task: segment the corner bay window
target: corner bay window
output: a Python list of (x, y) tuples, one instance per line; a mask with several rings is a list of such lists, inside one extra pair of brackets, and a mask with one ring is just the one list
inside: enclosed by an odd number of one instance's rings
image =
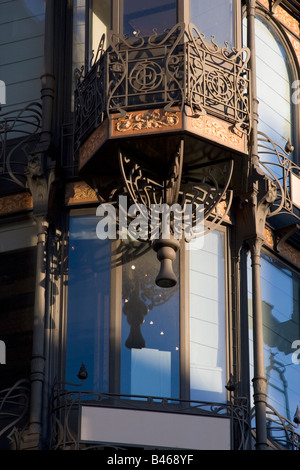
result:
[[(66, 381), (72, 383), (77, 382), (77, 375), (82, 362), (87, 369), (88, 377), (82, 387), (87, 391), (114, 393), (134, 398), (149, 397), (176, 399), (182, 398), (198, 401), (226, 401), (226, 353), (225, 232), (216, 231), (195, 242), (200, 244), (187, 247), (183, 254), (178, 254), (173, 266), (179, 281), (175, 287), (166, 289), (156, 286), (155, 278), (159, 270), (159, 264), (155, 252), (144, 243), (137, 241), (101, 240), (97, 238), (96, 229), (99, 217), (83, 215), (70, 217), (69, 241), (68, 294), (66, 352)], [(190, 387), (189, 396), (182, 392)], [(183, 255), (186, 262), (179, 266)], [(182, 296), (187, 300), (183, 309)]]

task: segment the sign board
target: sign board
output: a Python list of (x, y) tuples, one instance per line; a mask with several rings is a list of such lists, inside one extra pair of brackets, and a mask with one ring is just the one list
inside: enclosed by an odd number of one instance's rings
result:
[(81, 409), (80, 424), (80, 440), (85, 443), (112, 444), (170, 449), (215, 450), (230, 450), (231, 427), (229, 418), (203, 416), (186, 414), (111, 408), (83, 405)]

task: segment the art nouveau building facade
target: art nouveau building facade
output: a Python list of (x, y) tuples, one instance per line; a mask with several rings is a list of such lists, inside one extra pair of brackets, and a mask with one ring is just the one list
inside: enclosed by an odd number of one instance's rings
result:
[[(0, 249), (0, 448), (23, 449), (139, 448), (256, 450), (273, 449), (299, 450), (300, 316), (300, 159), (299, 155), (300, 57), (300, 7), (295, 0), (188, 0), (156, 0), (145, 6), (134, 0), (1, 0), (0, 5)], [(192, 227), (194, 239), (183, 229), (179, 240), (149, 237), (149, 210), (155, 204), (182, 209), (189, 207), (201, 210), (201, 223)]]

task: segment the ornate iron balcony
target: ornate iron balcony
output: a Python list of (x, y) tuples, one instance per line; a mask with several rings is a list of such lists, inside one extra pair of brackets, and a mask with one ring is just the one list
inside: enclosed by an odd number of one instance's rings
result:
[(105, 444), (89, 443), (83, 443), (80, 438), (80, 426), (79, 419), (82, 406), (87, 405), (97, 408), (110, 406), (112, 410), (122, 409), (133, 410), (146, 410), (149, 412), (173, 413), (185, 415), (203, 416), (212, 418), (217, 417), (226, 418), (230, 420), (232, 432), (234, 433), (234, 438), (232, 441), (232, 447), (236, 450), (247, 450), (249, 446), (250, 433), (249, 422), (248, 403), (246, 399), (241, 397), (233, 402), (222, 403), (193, 401), (156, 397), (108, 394), (99, 392), (92, 392), (75, 390), (71, 391), (64, 388), (54, 389), (52, 400), (52, 428), (50, 450), (75, 450), (88, 449), (106, 446)]
[[(176, 121), (176, 110), (184, 111), (191, 116), (203, 116), (210, 114), (228, 122), (238, 132), (248, 134), (250, 130), (249, 85), (249, 71), (247, 67), (249, 56), (249, 50), (245, 48), (238, 50), (219, 46), (213, 41), (207, 42), (204, 36), (193, 26), (180, 23), (164, 35), (154, 35), (146, 38), (137, 36), (129, 39), (111, 33), (107, 50), (103, 50), (103, 38), (100, 44), (98, 57), (89, 71), (84, 75), (82, 70), (76, 72), (75, 109), (75, 150), (79, 148), (94, 130), (107, 118), (123, 118), (122, 125), (124, 131), (131, 126), (139, 130), (148, 129), (153, 125), (151, 114), (144, 112), (150, 109), (163, 109), (165, 113), (159, 115), (156, 125), (164, 128), (171, 120)], [(138, 111), (142, 113), (131, 114)]]

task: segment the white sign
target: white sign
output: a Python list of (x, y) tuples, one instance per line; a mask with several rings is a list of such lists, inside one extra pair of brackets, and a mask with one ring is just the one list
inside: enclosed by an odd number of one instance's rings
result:
[(1, 109), (1, 104), (6, 104), (6, 88), (5, 84), (1, 79), (0, 81), (0, 107)]
[(292, 203), (298, 207), (299, 209), (300, 207), (300, 178), (294, 174), (292, 172), (290, 181), (291, 185), (291, 195)]
[(0, 365), (2, 364), (6, 364), (6, 346), (4, 342), (2, 341), (0, 341)]
[(170, 449), (213, 450), (230, 450), (230, 418), (189, 415), (185, 414), (123, 409), (89, 406), (81, 406), (81, 421), (80, 438), (81, 442), (104, 444), (117, 444)]

